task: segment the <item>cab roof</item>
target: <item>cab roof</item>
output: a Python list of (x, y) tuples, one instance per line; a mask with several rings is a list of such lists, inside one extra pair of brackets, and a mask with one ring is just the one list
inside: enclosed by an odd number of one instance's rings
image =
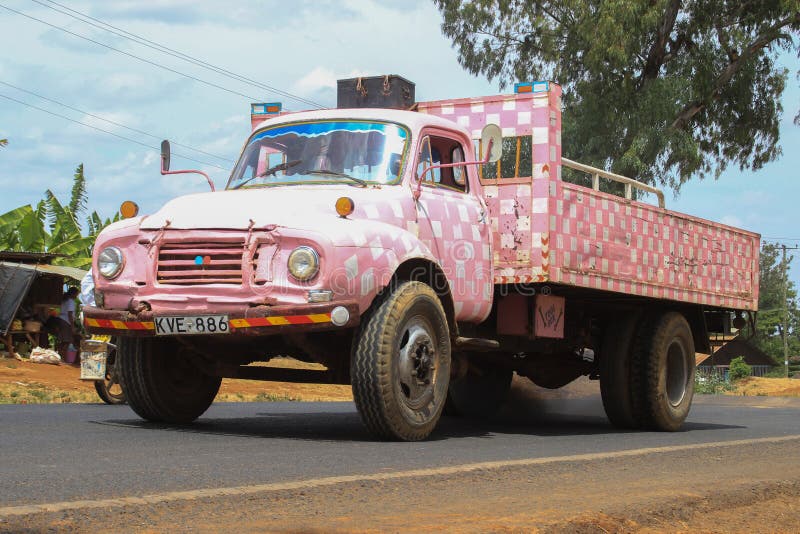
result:
[(266, 119), (254, 128), (253, 132), (259, 131), (268, 127), (301, 121), (309, 121), (333, 119), (339, 120), (346, 119), (394, 122), (404, 125), (414, 133), (425, 126), (432, 126), (456, 131), (462, 133), (467, 138), (471, 138), (468, 130), (455, 122), (430, 114), (411, 111), (381, 108), (348, 108), (344, 109), (327, 109), (285, 113), (275, 117)]

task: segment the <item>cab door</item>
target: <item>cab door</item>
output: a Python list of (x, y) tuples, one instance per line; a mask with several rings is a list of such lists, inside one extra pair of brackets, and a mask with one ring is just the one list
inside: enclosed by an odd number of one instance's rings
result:
[(456, 163), (465, 161), (467, 140), (458, 133), (435, 129), (430, 129), (422, 132), (416, 155), (415, 177), (421, 180), (420, 195), (416, 207), (419, 224), (419, 236), (439, 262), (448, 280), (455, 308), (456, 320), (478, 323), (487, 317), (491, 309), (493, 293), (493, 264), (491, 254), (491, 235), (485, 203), (481, 197), (475, 165), (447, 168), (435, 168), (440, 164)]

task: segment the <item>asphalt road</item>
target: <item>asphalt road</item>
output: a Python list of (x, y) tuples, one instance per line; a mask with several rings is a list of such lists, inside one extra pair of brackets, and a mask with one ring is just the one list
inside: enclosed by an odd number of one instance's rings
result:
[(621, 432), (608, 425), (598, 397), (531, 402), (510, 407), (498, 421), (488, 422), (444, 418), (430, 440), (416, 443), (391, 443), (374, 441), (364, 430), (352, 403), (217, 403), (193, 425), (178, 427), (143, 423), (127, 406), (85, 405), (0, 405), (0, 507), (7, 507), (158, 494), (179, 491), (278, 483), (347, 475), (386, 473), (496, 461), (518, 460), (787, 436), (800, 436), (800, 399), (698, 397), (683, 431), (675, 433)]

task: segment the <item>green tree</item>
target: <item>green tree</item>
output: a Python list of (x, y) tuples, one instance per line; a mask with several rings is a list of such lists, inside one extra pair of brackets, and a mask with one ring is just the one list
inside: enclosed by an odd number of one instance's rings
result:
[[(787, 255), (785, 264), (783, 260), (781, 247), (773, 244), (765, 244), (762, 248), (759, 261), (760, 276), (759, 309), (755, 340), (756, 345), (773, 358), (778, 364), (783, 365), (784, 358), (783, 345), (783, 323), (784, 313), (788, 309), (788, 325), (787, 336), (790, 355), (800, 355), (800, 315), (797, 308), (797, 292), (794, 284), (788, 277), (784, 278), (784, 272), (788, 273), (792, 257)], [(784, 281), (787, 280), (786, 300), (783, 299)]]
[(22, 250), (32, 252), (49, 252), (64, 255), (55, 259), (53, 263), (87, 269), (91, 264), (92, 249), (97, 235), (105, 226), (119, 219), (118, 213), (111, 219), (102, 220), (96, 211), (86, 216), (87, 234), (83, 234), (79, 219), (86, 215), (88, 200), (83, 164), (76, 168), (69, 202), (65, 207), (52, 191), (48, 189), (43, 200), (38, 203), (35, 209), (29, 205), (25, 205), (0, 215), (0, 249), (11, 250)]
[(731, 360), (730, 364), (728, 377), (731, 382), (734, 382), (751, 376), (752, 372), (752, 367), (744, 361), (744, 356), (739, 356)]
[(458, 50), (460, 63), (472, 74), (482, 74), (504, 87), (513, 81), (551, 79), (564, 87), (564, 146), (567, 157), (647, 181), (671, 186), (676, 190), (691, 177), (717, 176), (731, 163), (743, 169), (758, 169), (782, 153), (778, 144), (782, 109), (780, 101), (789, 72), (777, 63), (782, 51), (800, 50), (796, 37), (800, 34), (800, 4), (793, 0), (434, 0), (443, 16), (442, 30)]
[(7, 146), (8, 142), (8, 140), (6, 139), (0, 139), (0, 147), (2, 147)]

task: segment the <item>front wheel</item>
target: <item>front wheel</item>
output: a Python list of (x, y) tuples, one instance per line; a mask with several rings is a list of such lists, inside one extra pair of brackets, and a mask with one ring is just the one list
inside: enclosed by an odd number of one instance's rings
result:
[(129, 405), (142, 418), (152, 422), (185, 423), (193, 421), (207, 410), (218, 392), (222, 378), (207, 375), (200, 370), (179, 344), (170, 339), (136, 338), (121, 338), (118, 347), (118, 364)]
[(354, 399), (362, 420), (369, 431), (380, 438), (413, 441), (424, 439), (431, 433), (439, 419), (446, 399), (450, 372), (450, 340), (446, 317), (439, 298), (429, 286), (420, 282), (402, 282), (397, 289), (385, 295), (363, 324), (354, 345), (351, 366), (351, 380)]

